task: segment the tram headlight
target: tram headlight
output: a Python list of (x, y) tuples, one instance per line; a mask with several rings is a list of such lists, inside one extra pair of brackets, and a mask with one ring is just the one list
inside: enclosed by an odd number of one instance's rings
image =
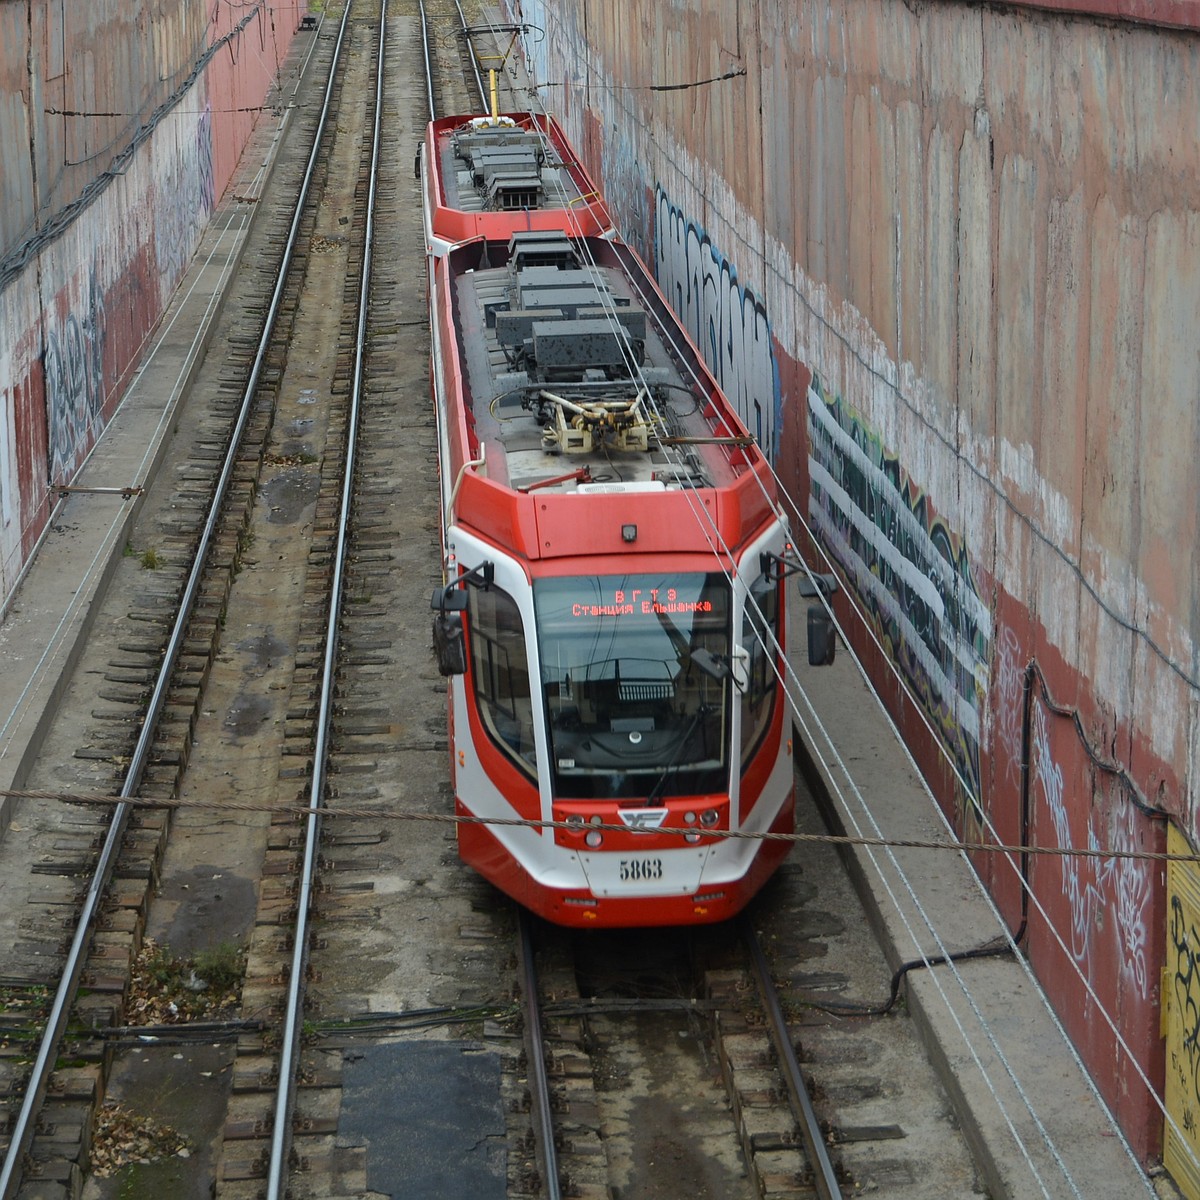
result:
[(684, 836), (685, 843), (694, 844), (701, 842), (701, 835), (696, 832), (687, 832)]
[(688, 811), (683, 815), (684, 823), (688, 825), (694, 825), (697, 820), (696, 812)]
[(587, 846), (594, 849), (600, 847), (603, 841), (603, 834), (597, 830), (593, 829), (588, 831), (585, 837), (585, 842)]
[(719, 812), (715, 809), (704, 810), (700, 818), (702, 826), (711, 828), (717, 824), (719, 819)]

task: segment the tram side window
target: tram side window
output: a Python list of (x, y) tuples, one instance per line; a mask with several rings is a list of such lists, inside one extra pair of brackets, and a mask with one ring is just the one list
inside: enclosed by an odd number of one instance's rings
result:
[(776, 693), (779, 683), (776, 667), (779, 630), (779, 583), (761, 574), (750, 589), (742, 624), (742, 645), (748, 656), (748, 682), (742, 697), (742, 761), (744, 766), (758, 748), (772, 718)]
[(500, 588), (493, 585), (486, 589), (470, 588), (469, 626), (468, 631), (474, 692), (483, 723), (492, 741), (529, 776), (534, 777), (536, 759), (528, 662), (525, 638), (520, 612), (514, 600)]

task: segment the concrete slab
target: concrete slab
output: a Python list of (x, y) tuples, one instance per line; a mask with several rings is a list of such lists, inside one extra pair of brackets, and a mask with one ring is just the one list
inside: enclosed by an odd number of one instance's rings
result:
[(505, 1200), (507, 1193), (507, 1127), (500, 1095), (501, 1075), (499, 1056), (468, 1042), (413, 1042), (370, 1045), (345, 1053), (338, 1146), (366, 1146), (366, 1183), (370, 1192), (413, 1200), (443, 1200), (451, 1196), (469, 1196), (476, 1200)]

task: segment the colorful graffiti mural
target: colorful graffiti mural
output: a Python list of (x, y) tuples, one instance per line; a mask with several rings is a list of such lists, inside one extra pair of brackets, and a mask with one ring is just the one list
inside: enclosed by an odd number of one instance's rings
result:
[(646, 261), (650, 261), (655, 232), (654, 225), (653, 193), (646, 182), (647, 174), (645, 164), (640, 161), (637, 139), (630, 135), (627, 125), (611, 125), (605, 147), (602, 188), (613, 219), (625, 239)]
[[(5, 202), (5, 243), (0, 249), (0, 385), (0, 605), (6, 602), (51, 513), (57, 486), (70, 483), (103, 428), (167, 298), (178, 284), (253, 131), (262, 119), (262, 102), (275, 84), (299, 21), (300, 7), (288, 0), (270, 8), (257, 1), (249, 5), (203, 9), (184, 5), (155, 27), (155, 56), (145, 58), (146, 13), (118, 7), (64, 27), (62, 44), (8, 39), (0, 48), (0, 60), (18, 103), (12, 111), (23, 133), (0, 180)], [(59, 145), (61, 117), (40, 103), (48, 79), (61, 74), (62, 61), (86, 52), (96, 69), (85, 86), (110, 100), (111, 117), (138, 115), (103, 150), (67, 164), (70, 173), (33, 187), (47, 148)], [(35, 223), (30, 204), (41, 206)]]
[(810, 446), (810, 520), (861, 601), (884, 646), (954, 762), (970, 798), (980, 796), (981, 717), (989, 684), (992, 624), (989, 606), (979, 597), (964, 542), (936, 515), (930, 502), (875, 433), (840, 397), (827, 395), (815, 374), (808, 395), (807, 423)]
[(700, 228), (675, 206), (660, 186), (656, 188), (657, 224), (654, 267), (660, 287), (701, 351), (721, 387), (773, 463), (777, 456), (782, 407), (782, 394), (767, 312), (761, 301), (738, 281), (737, 271)]
[[(67, 483), (92, 445), (103, 424), (103, 409), (111, 381), (104, 378), (107, 331), (105, 295), (97, 264), (92, 264), (80, 303), (66, 302), (67, 313), (46, 328), (43, 355), (48, 436), (47, 473), (51, 484)], [(160, 156), (154, 195), (147, 201), (156, 213), (153, 234), (161, 294), (169, 294), (184, 273), (216, 201), (211, 106), (198, 115), (182, 114), (193, 130), (178, 143), (175, 153)], [(123, 279), (127, 287), (131, 270)]]

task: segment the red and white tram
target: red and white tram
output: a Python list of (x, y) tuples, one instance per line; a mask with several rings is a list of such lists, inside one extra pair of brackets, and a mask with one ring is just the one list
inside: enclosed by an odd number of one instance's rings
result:
[[(438, 421), (446, 585), (433, 596), (437, 658), (449, 681), (451, 768), (458, 815), (482, 819), (457, 828), (461, 858), (521, 904), (559, 925), (603, 927), (714, 922), (738, 913), (787, 854), (787, 842), (718, 835), (792, 830), (794, 765), (780, 673), (789, 538), (768, 466), (635, 253), (613, 234), (603, 203), (552, 121), (518, 115), (508, 127), (454, 117), (429, 126), (424, 156), (426, 234), (430, 255), (431, 374)], [(535, 166), (572, 182), (533, 186)], [(524, 134), (524, 150), (504, 139)]]
[(568, 224), (578, 236), (615, 236), (615, 230), (601, 195), (556, 121), (546, 114), (518, 113), (489, 116), (440, 118), (428, 125), (422, 153), (423, 213), (428, 249), (439, 258), (452, 246), (480, 236), (499, 241), (520, 230), (561, 230)]

